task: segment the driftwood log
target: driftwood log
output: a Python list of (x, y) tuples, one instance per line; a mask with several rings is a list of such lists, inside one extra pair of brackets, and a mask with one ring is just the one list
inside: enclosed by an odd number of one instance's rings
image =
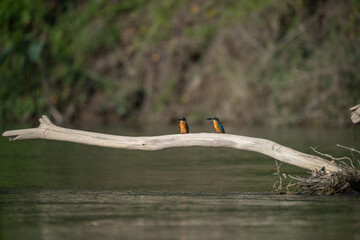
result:
[(350, 108), (351, 115), (351, 119), (354, 124), (360, 123), (360, 104), (357, 105)]
[(121, 136), (84, 131), (69, 129), (56, 126), (45, 116), (39, 119), (41, 126), (34, 128), (6, 131), (2, 135), (9, 138), (11, 141), (27, 139), (44, 139), (55, 140), (107, 147), (138, 150), (160, 150), (169, 148), (180, 147), (200, 146), (209, 147), (225, 147), (257, 152), (267, 155), (277, 160), (306, 169), (313, 171), (317, 171), (324, 170), (328, 173), (339, 172), (345, 170), (332, 161), (328, 161), (320, 157), (315, 156), (303, 153), (281, 145), (269, 140), (265, 139), (229, 134), (201, 133), (179, 134), (144, 137), (139, 137)]

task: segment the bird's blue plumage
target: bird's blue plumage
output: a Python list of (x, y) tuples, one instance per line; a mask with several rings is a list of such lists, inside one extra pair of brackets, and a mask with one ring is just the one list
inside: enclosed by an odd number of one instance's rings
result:
[(218, 125), (218, 126), (223, 133), (225, 133), (225, 132), (224, 128), (220, 122), (221, 121), (216, 121)]

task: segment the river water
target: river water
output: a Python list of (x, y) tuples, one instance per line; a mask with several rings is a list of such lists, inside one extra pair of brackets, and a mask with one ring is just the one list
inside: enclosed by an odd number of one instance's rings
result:
[[(278, 179), (270, 172), (275, 168), (274, 159), (256, 153), (222, 148), (204, 148), (198, 147), (171, 149), (153, 152), (112, 149), (62, 142), (39, 140), (33, 140), (10, 142), (2, 136), (0, 142), (0, 236), (4, 239), (102, 239), (106, 238), (127, 239), (261, 239), (360, 239), (360, 196), (301, 196), (271, 195), (272, 185)], [(230, 133), (267, 138), (298, 150), (311, 153), (310, 145), (321, 151), (340, 156), (349, 153), (336, 147), (336, 143), (359, 148), (359, 129), (242, 129), (236, 126), (227, 126), (226, 130)], [(99, 132), (134, 136), (176, 133), (178, 127), (160, 126), (156, 129), (148, 129), (135, 126), (115, 126), (98, 128), (81, 128)], [(301, 169), (283, 164), (281, 171), (295, 175), (306, 175), (306, 171)], [(212, 131), (204, 126), (196, 126), (190, 129), (194, 132)]]

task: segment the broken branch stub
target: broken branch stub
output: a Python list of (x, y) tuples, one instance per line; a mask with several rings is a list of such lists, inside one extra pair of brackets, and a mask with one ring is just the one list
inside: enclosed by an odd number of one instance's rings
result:
[(204, 147), (223, 147), (251, 151), (261, 153), (283, 162), (306, 169), (313, 171), (318, 171), (324, 168), (328, 172), (338, 172), (344, 170), (335, 163), (331, 162), (319, 157), (303, 153), (281, 145), (269, 140), (265, 139), (229, 134), (199, 133), (180, 134), (164, 135), (160, 136), (138, 137), (122, 136), (98, 133), (71, 129), (59, 127), (53, 124), (47, 116), (43, 116), (39, 120), (41, 125), (37, 128), (6, 131), (2, 135), (9, 138), (11, 141), (27, 139), (44, 139), (64, 141), (92, 145), (115, 148), (138, 150), (149, 150), (151, 151), (177, 147), (203, 146)]
[(357, 105), (350, 108), (351, 115), (351, 119), (354, 124), (360, 123), (360, 104)]

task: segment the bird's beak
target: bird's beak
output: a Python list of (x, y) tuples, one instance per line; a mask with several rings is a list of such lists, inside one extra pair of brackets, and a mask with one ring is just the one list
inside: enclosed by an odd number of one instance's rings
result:
[(212, 118), (208, 118), (205, 120), (212, 120)]

